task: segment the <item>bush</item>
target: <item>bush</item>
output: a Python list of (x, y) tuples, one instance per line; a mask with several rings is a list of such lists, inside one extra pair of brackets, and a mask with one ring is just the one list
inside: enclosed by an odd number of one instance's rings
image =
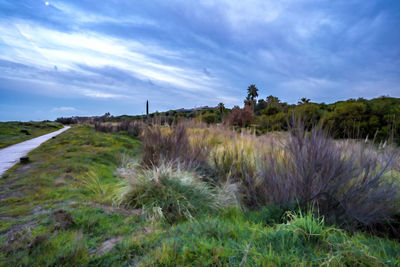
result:
[(196, 173), (189, 171), (182, 170), (178, 168), (174, 168), (172, 164), (162, 164), (157, 167), (141, 169), (139, 168), (129, 170), (123, 175), (126, 182), (118, 199), (118, 203), (130, 207), (143, 209), (146, 214), (153, 218), (164, 219), (169, 222), (173, 222), (185, 219), (190, 219), (200, 213), (217, 211), (222, 207), (235, 204), (234, 191), (232, 187), (218, 188), (212, 188), (200, 180)]
[(232, 126), (246, 127), (250, 126), (250, 125), (254, 118), (254, 113), (251, 107), (247, 106), (242, 109), (238, 108), (233, 108), (229, 115), (225, 117), (224, 122), (226, 124)]
[(214, 123), (218, 122), (220, 118), (217, 114), (211, 113), (211, 111), (203, 115), (202, 116), (202, 121), (208, 124)]
[(303, 205), (316, 204), (321, 214), (338, 223), (351, 223), (369, 225), (388, 219), (399, 210), (399, 184), (394, 184), (391, 169), (391, 164), (394, 157), (393, 152), (387, 151), (381, 153), (379, 157), (375, 154), (370, 152), (365, 145), (354, 149), (349, 148), (345, 151), (323, 131), (319, 128), (314, 128), (309, 133), (304, 131), (303, 125), (298, 122), (290, 130), (290, 137), (283, 148), (275, 147), (259, 156), (257, 162), (257, 175), (248, 180), (249, 184), (253, 186), (257, 201), (263, 204), (279, 204), (289, 202), (298, 201)]

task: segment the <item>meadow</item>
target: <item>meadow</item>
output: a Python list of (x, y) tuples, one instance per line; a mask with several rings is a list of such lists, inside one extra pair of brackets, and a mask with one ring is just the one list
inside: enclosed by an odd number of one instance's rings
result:
[(334, 140), (318, 127), (306, 132), (301, 122), (294, 121), (289, 132), (275, 132), (257, 136), (250, 130), (237, 130), (221, 125), (210, 125), (189, 121), (170, 126), (136, 122), (125, 125), (109, 124), (95, 125), (75, 125), (69, 130), (30, 153), (31, 163), (14, 167), (2, 177), (0, 196), (0, 266), (271, 266), (357, 265), (368, 266), (396, 266), (400, 265), (399, 222), (400, 200), (399, 180), (400, 166), (399, 149), (393, 146), (378, 146), (372, 143), (352, 140)]
[(62, 128), (63, 127), (61, 123), (47, 121), (39, 122), (18, 122), (0, 122), (0, 149), (8, 146), (14, 144), (40, 136), (44, 134), (52, 132)]

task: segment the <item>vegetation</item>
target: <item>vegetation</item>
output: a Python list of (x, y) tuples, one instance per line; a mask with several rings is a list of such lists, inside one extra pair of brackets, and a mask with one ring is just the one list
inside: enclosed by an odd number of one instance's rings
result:
[(221, 123), (239, 128), (248, 127), (255, 129), (258, 135), (274, 131), (288, 131), (288, 123), (294, 114), (301, 118), (309, 131), (314, 125), (320, 125), (336, 139), (366, 139), (379, 144), (390, 143), (400, 144), (400, 99), (384, 96), (369, 100), (361, 98), (335, 102), (331, 104), (319, 103), (313, 103), (309, 98), (303, 98), (296, 104), (290, 104), (280, 101), (278, 97), (270, 95), (263, 99), (258, 99), (259, 91), (255, 85), (250, 85), (247, 90), (247, 96), (244, 101), (245, 104), (243, 108), (236, 106), (231, 109), (225, 108), (222, 102), (213, 108), (207, 107), (199, 109), (174, 110), (146, 115), (132, 116), (112, 116), (108, 113), (102, 116), (94, 117), (83, 117), (61, 118), (56, 120), (62, 123), (76, 123), (80, 122), (91, 123), (111, 122), (116, 123), (130, 123), (134, 121), (172, 125), (188, 119), (209, 124)]
[[(28, 165), (18, 165), (4, 175), (0, 181), (0, 266), (79, 266), (86, 265), (89, 261), (89, 257), (93, 254), (92, 259), (96, 258), (96, 250), (104, 242), (110, 239), (134, 233), (140, 229), (142, 222), (141, 218), (130, 212), (112, 207), (111, 205), (120, 180), (115, 173), (116, 168), (121, 164), (122, 155), (135, 156), (140, 149), (140, 143), (125, 134), (118, 134), (96, 133), (92, 127), (86, 126), (75, 126), (54, 139), (50, 140), (29, 154), (31, 161)], [(57, 211), (61, 209), (71, 216), (58, 216)]]
[(326, 225), (323, 219), (318, 219), (309, 214), (289, 214), (288, 218), (285, 223), (278, 223), (273, 226), (264, 226), (243, 215), (239, 210), (231, 210), (212, 218), (204, 217), (194, 222), (189, 222), (177, 225), (167, 232), (164, 238), (158, 240), (162, 245), (155, 248), (144, 258), (143, 265), (176, 266), (301, 266), (324, 265), (330, 266), (353, 265), (366, 266), (383, 265), (394, 266), (399, 263), (398, 252), (398, 242), (369, 237), (360, 234), (350, 235), (343, 231)]
[(192, 171), (186, 171), (175, 167), (170, 163), (163, 163), (158, 166), (142, 169), (138, 167), (131, 169), (125, 169), (124, 176), (126, 183), (119, 198), (118, 203), (135, 208), (141, 208), (149, 218), (164, 219), (170, 222), (175, 222), (184, 219), (190, 219), (199, 214), (210, 213), (215, 212), (234, 203), (234, 197), (229, 197), (228, 193), (217, 187), (213, 188), (206, 183), (202, 181), (198, 174)]
[[(354, 141), (334, 141), (318, 128), (305, 131), (307, 125), (291, 124), (288, 133), (270, 133), (260, 136), (245, 130), (238, 132), (222, 125), (211, 125), (191, 121), (170, 126), (137, 124), (138, 134), (133, 135), (128, 131), (101, 133), (90, 126), (78, 125), (46, 143), (30, 154), (32, 161), (29, 165), (19, 165), (2, 177), (0, 195), (1, 209), (0, 265), (89, 266), (209, 266), (328, 265), (381, 265), (396, 266), (400, 264), (400, 246), (395, 235), (377, 237), (388, 232), (390, 219), (394, 224), (399, 210), (399, 149), (389, 146), (378, 148)], [(338, 216), (344, 212), (346, 220)], [(111, 128), (102, 124), (95, 127)]]
[(46, 121), (41, 122), (0, 122), (0, 149), (8, 146), (14, 144), (48, 133), (62, 128), (62, 124), (54, 122)]

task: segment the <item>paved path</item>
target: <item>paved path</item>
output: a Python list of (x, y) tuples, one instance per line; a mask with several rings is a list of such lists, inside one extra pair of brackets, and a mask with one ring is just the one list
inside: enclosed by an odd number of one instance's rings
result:
[(69, 129), (71, 126), (66, 126), (59, 130), (29, 140), (0, 149), (0, 177), (9, 169), (17, 163), (21, 157), (25, 156), (31, 151), (39, 146), (44, 142), (61, 133)]

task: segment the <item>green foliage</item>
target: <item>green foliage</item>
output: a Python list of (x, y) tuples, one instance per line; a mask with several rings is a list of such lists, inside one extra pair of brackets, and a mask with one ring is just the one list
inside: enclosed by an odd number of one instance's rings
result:
[(314, 126), (318, 124), (323, 115), (323, 113), (318, 104), (310, 103), (306, 103), (301, 105), (297, 106), (293, 109), (293, 113), (303, 121), (307, 129), (311, 129)]
[(383, 142), (387, 140), (394, 143), (400, 144), (400, 99), (396, 98), (384, 97), (377, 98), (370, 100), (360, 99), (356, 100), (352, 99), (345, 101), (340, 101), (329, 105), (312, 103), (308, 99), (304, 98), (298, 105), (289, 105), (280, 102), (272, 96), (268, 96), (267, 101), (260, 100), (255, 109), (255, 119), (259, 132), (287, 130), (287, 120), (294, 114), (304, 120), (305, 126), (309, 129), (314, 125), (320, 124), (326, 129), (330, 131), (335, 138), (368, 138), (377, 142)]
[[(258, 91), (257, 87), (251, 85), (248, 89), (248, 94), (245, 101), (245, 105), (249, 106), (252, 112), (241, 110), (238, 106), (234, 106), (231, 111), (220, 104), (215, 108), (206, 108), (199, 110), (172, 110), (165, 112), (134, 116), (101, 117), (109, 122), (138, 121), (153, 123), (167, 124), (171, 125), (186, 119), (198, 119), (210, 124), (223, 121), (230, 125), (242, 127), (250, 127), (254, 122), (257, 126), (257, 132), (262, 133), (273, 131), (286, 131), (288, 127), (287, 122), (293, 114), (303, 117), (307, 128), (317, 124), (322, 125), (333, 134), (335, 138), (368, 138), (377, 142), (383, 142), (388, 141), (400, 145), (400, 98), (383, 97), (367, 100), (362, 98), (356, 99), (350, 99), (346, 101), (340, 101), (330, 104), (321, 103), (319, 104), (310, 102), (310, 99), (302, 98), (297, 105), (290, 105), (279, 100), (279, 98), (271, 95), (263, 99), (259, 99), (257, 103)], [(82, 117), (83, 122), (91, 121), (91, 118)]]
[(208, 124), (215, 123), (220, 121), (220, 115), (213, 113), (205, 113), (202, 117), (203, 122), (207, 123)]

